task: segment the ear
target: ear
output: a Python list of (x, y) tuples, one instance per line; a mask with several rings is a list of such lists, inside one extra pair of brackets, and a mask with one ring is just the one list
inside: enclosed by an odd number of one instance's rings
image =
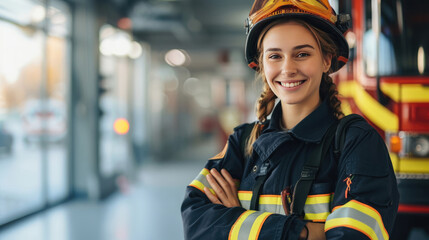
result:
[(324, 56), (323, 59), (323, 72), (327, 73), (329, 70), (331, 65), (332, 59), (332, 54), (328, 54)]

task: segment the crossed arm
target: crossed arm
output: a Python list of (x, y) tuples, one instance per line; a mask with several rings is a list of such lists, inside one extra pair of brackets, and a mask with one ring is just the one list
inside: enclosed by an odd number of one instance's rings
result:
[[(207, 187), (203, 188), (206, 195), (212, 203), (217, 204), (223, 205), (227, 207), (240, 207), (240, 203), (238, 198), (236, 181), (232, 177), (226, 169), (222, 169), (220, 173), (214, 168), (209, 171), (211, 172), (206, 177), (213, 190), (215, 193), (214, 195)], [(300, 235), (300, 239), (317, 240), (325, 240), (324, 224), (320, 223), (306, 222), (306, 228), (303, 229)]]

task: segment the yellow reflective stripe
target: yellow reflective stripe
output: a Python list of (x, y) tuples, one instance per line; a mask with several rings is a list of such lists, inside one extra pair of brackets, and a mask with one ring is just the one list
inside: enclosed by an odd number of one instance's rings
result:
[(368, 236), (372, 239), (388, 239), (389, 237), (381, 217), (377, 210), (368, 205), (362, 203), (355, 200), (352, 200), (344, 205), (335, 208), (332, 214), (328, 216), (327, 220), (325, 224), (325, 231), (338, 227), (345, 227), (352, 228), (361, 232)]
[(329, 193), (331, 194), (310, 195), (307, 197), (304, 208), (305, 214), (304, 219), (313, 221), (322, 222), (326, 220), (330, 213), (330, 209), (329, 207), (332, 200), (333, 193)]
[(399, 125), (399, 121), (398, 116), (393, 113), (386, 108), (382, 105), (368, 93), (358, 84), (355, 81), (341, 82), (338, 87), (340, 94), (346, 97), (353, 98), (356, 104), (362, 113), (372, 122), (381, 129), (385, 131), (398, 131)]
[(345, 227), (349, 228), (354, 229), (366, 235), (369, 239), (373, 240), (377, 240), (379, 239), (375, 233), (374, 230), (365, 224), (357, 220), (350, 218), (337, 218), (332, 220), (328, 220), (325, 224), (325, 232), (333, 228), (338, 227)]
[(429, 166), (428, 161), (429, 163), (429, 158), (400, 158), (399, 165), (399, 172), (404, 173), (429, 173)]
[(194, 187), (198, 189), (203, 192), (204, 192), (204, 187), (209, 187), (209, 190), (214, 194), (215, 194), (214, 190), (211, 188), (210, 187), (206, 179), (206, 177), (209, 173), (209, 170), (205, 168), (199, 173), (199, 175), (188, 185)]
[(249, 215), (256, 212), (257, 211), (249, 210), (241, 214), (238, 219), (234, 224), (231, 229), (228, 240), (238, 240), (239, 233), (243, 223)]
[(317, 204), (326, 203), (330, 203), (332, 194), (323, 194), (319, 195), (309, 195), (306, 200), (305, 204)]
[[(259, 198), (259, 211), (274, 213), (281, 214), (285, 215), (282, 205), (281, 195), (260, 195)], [(253, 195), (251, 191), (238, 191), (238, 196), (240, 203), (243, 208), (248, 209), (250, 208), (250, 203), (252, 196)]]
[(280, 195), (261, 195), (259, 198), (259, 204), (266, 205), (282, 205), (282, 200)]
[[(259, 204), (266, 205), (282, 205), (281, 195), (260, 195), (259, 198)], [(238, 197), (240, 201), (251, 201), (253, 193), (249, 191), (239, 191), (238, 193)]]
[(261, 195), (259, 201), (259, 207), (261, 211), (269, 212), (273, 213), (282, 214), (284, 215), (285, 213), (283, 208), (281, 196), (279, 195)]
[(189, 186), (195, 187), (195, 188), (199, 189), (199, 190), (204, 192), (204, 186), (205, 188), (204, 183), (203, 185), (200, 181), (196, 180), (193, 180)]
[(320, 222), (318, 221), (325, 221), (329, 215), (331, 213), (329, 212), (325, 212), (323, 213), (305, 213), (304, 220), (308, 220)]
[(238, 196), (240, 203), (242, 207), (248, 210), (250, 207), (250, 203), (252, 196), (252, 192), (248, 191), (238, 191)]
[(207, 176), (209, 174), (209, 170), (205, 168), (199, 173), (202, 175)]
[[(330, 213), (330, 204), (333, 198), (333, 193), (328, 194), (314, 195), (309, 195), (306, 201), (304, 208), (305, 213), (304, 219), (319, 222), (324, 222)], [(282, 203), (281, 195), (261, 195), (259, 198), (259, 210), (265, 212), (280, 214), (285, 214)], [(238, 195), (242, 208), (249, 209), (252, 196), (252, 191), (239, 191)]]
[[(196, 188), (203, 192), (204, 192), (204, 187), (207, 187), (204, 184), (197, 180), (193, 180), (189, 186), (195, 187)], [(209, 187), (210, 192), (215, 195), (216, 195), (214, 190), (213, 189)]]
[(272, 213), (265, 212), (256, 218), (256, 219), (253, 224), (250, 232), (248, 240), (249, 239), (257, 239), (258, 237), (263, 224), (268, 217), (268, 216), (272, 214)]
[(249, 210), (243, 213), (237, 220), (232, 227), (228, 239), (231, 240), (238, 240), (257, 239), (259, 235), (261, 229), (265, 221), (272, 213)]
[(410, 103), (415, 102), (421, 103), (425, 102), (429, 102), (429, 88), (424, 86), (421, 84), (409, 84), (389, 83), (381, 83), (381, 91), (395, 101), (398, 102)]
[(252, 192), (248, 191), (238, 191), (238, 196), (239, 200), (248, 201), (250, 201), (252, 197)]

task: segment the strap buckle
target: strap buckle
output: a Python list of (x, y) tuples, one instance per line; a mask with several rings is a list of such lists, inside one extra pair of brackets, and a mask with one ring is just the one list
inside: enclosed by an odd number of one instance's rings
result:
[(318, 169), (318, 167), (316, 167), (308, 166), (304, 165), (301, 174), (301, 179), (304, 180), (314, 180), (316, 176)]

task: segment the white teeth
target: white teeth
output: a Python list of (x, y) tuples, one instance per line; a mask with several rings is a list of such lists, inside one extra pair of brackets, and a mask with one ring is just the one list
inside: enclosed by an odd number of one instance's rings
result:
[(290, 88), (295, 87), (302, 84), (304, 81), (300, 81), (298, 82), (288, 83), (280, 82), (281, 85), (285, 87)]

